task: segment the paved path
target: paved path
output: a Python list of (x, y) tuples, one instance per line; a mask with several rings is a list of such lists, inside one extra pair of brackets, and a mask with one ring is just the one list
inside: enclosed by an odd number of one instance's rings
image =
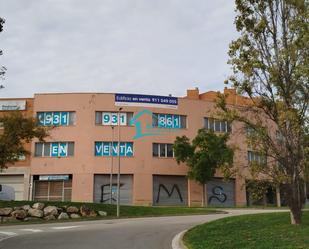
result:
[(172, 240), (175, 235), (184, 230), (196, 225), (229, 216), (257, 213), (272, 212), (277, 212), (277, 210), (230, 209), (228, 214), (216, 214), (206, 215), (184, 216), (128, 219), (73, 222), (32, 225), (4, 226), (0, 226), (0, 249), (90, 249), (94, 248), (111, 249), (171, 249)]

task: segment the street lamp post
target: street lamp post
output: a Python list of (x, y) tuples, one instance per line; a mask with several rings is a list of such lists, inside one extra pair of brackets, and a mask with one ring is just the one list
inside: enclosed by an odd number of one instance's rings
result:
[(112, 194), (113, 178), (113, 154), (114, 138), (114, 126), (111, 126), (112, 130), (112, 135), (111, 150), (111, 161), (110, 176), (110, 204), (112, 204), (113, 192)]
[(117, 149), (118, 155), (118, 166), (117, 183), (117, 216), (119, 219), (120, 215), (120, 112), (122, 109), (122, 107), (121, 106), (118, 110), (118, 115), (117, 119), (118, 125), (118, 151)]

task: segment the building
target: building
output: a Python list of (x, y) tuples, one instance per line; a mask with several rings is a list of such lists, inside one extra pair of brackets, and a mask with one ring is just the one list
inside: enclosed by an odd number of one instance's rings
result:
[[(29, 190), (30, 186), (30, 167), (31, 155), (25, 155), (24, 157), (20, 157), (18, 162), (1, 171), (0, 172), (0, 200), (27, 200), (30, 198), (30, 194)], [(12, 112), (17, 111), (21, 112), (27, 117), (33, 117), (33, 98), (23, 98), (19, 99), (0, 99), (0, 116), (2, 117)], [(31, 148), (31, 144), (25, 144), (25, 147), (29, 152)], [(0, 135), (2, 128), (0, 123), (0, 125)]]
[[(185, 97), (168, 97), (145, 95), (90, 93), (75, 93), (35, 94), (33, 101), (33, 116), (38, 118), (38, 122), (42, 125), (55, 127), (44, 143), (33, 141), (31, 145), (30, 179), (31, 187), (28, 199), (39, 200), (65, 200), (108, 203), (116, 201), (116, 178), (118, 163), (120, 158), (121, 178), (121, 187), (120, 196), (122, 204), (147, 205), (179, 205), (200, 206), (205, 199), (207, 205), (236, 206), (248, 205), (244, 178), (236, 176), (228, 182), (223, 181), (219, 172), (213, 180), (203, 186), (186, 178), (187, 168), (184, 164), (178, 164), (174, 158), (172, 145), (176, 137), (184, 135), (194, 139), (199, 128), (213, 129), (217, 132), (231, 132), (231, 142), (238, 145), (234, 160), (234, 165), (244, 171), (248, 161), (257, 159), (247, 147), (245, 134), (243, 125), (236, 122), (232, 124), (212, 118), (215, 107), (216, 92), (208, 92), (200, 94), (198, 89), (188, 90)], [(228, 95), (227, 103), (236, 106), (247, 104), (247, 99), (236, 94), (235, 90), (226, 88), (224, 92)], [(120, 157), (118, 155), (118, 127), (120, 127)], [(110, 189), (110, 183), (111, 169), (113, 173), (113, 183)], [(25, 182), (28, 182), (29, 174), (24, 173)], [(27, 199), (26, 192), (24, 189), (24, 198)], [(32, 102), (29, 98), (29, 107)], [(10, 173), (15, 166), (9, 169)]]

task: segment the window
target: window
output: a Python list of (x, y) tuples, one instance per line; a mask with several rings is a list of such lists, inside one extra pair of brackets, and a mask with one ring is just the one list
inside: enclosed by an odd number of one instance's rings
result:
[(159, 150), (160, 152), (159, 157), (166, 157), (166, 144), (159, 144)]
[(171, 144), (167, 144), (166, 147), (166, 156), (169, 157), (173, 157), (173, 145)]
[(153, 143), (153, 157), (168, 158), (172, 158), (174, 157), (173, 144), (169, 144)]
[(76, 115), (76, 113), (74, 112), (37, 112), (37, 117), (39, 125), (44, 126), (68, 126), (75, 125)]
[(159, 144), (155, 143), (153, 143), (153, 157), (158, 157), (159, 155)]
[(206, 117), (205, 119), (204, 117), (204, 128), (207, 130), (215, 131), (216, 132), (225, 132), (223, 133), (231, 132), (231, 126), (229, 122), (211, 118)]
[[(111, 125), (118, 125), (118, 112), (106, 112), (96, 111), (95, 114), (95, 124), (98, 125), (106, 125), (104, 126)], [(133, 112), (121, 112), (120, 114), (119, 112), (120, 120), (120, 125), (123, 126), (128, 126), (132, 125), (130, 123), (133, 117)]]
[(182, 129), (187, 128), (187, 121), (186, 116), (182, 115), (170, 114), (162, 114), (154, 113), (152, 119), (152, 123), (153, 127), (164, 128)]
[[(95, 156), (118, 156), (118, 142), (109, 142), (111, 141), (105, 142), (107, 141), (102, 142), (98, 141), (99, 142), (95, 142)], [(133, 142), (120, 142), (120, 156), (132, 157), (134, 153), (134, 151)]]
[(43, 151), (43, 155), (47, 157), (50, 156), (50, 149), (51, 145), (50, 147), (51, 144), (49, 143), (45, 143), (43, 146), (44, 150)]
[(49, 142), (45, 143), (39, 142), (37, 143), (35, 143), (35, 153), (34, 153), (36, 157), (64, 157), (73, 156), (74, 154), (74, 142)]
[[(68, 179), (66, 180), (60, 180), (62, 179), (57, 180), (40, 180), (41, 176), (35, 175), (33, 177), (34, 183), (33, 194), (33, 199), (36, 201), (71, 201), (72, 191), (72, 175), (68, 175)], [(56, 179), (60, 175), (54, 175)], [(44, 178), (48, 179), (48, 176), (44, 176), (41, 178), (46, 177)]]
[(266, 164), (267, 160), (266, 161), (266, 156), (258, 152), (248, 151), (248, 162), (251, 163), (256, 163), (261, 165)]

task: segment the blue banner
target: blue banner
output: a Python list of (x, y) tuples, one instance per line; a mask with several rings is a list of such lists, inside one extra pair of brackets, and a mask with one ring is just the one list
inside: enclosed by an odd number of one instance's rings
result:
[(115, 105), (120, 106), (144, 106), (153, 107), (166, 108), (177, 109), (178, 105), (178, 99), (177, 97), (165, 96), (147, 95), (131, 94), (115, 94)]
[[(109, 156), (113, 155), (114, 156), (118, 156), (118, 142), (113, 142), (115, 143), (109, 142), (95, 142), (95, 156)], [(127, 157), (132, 157), (133, 155), (133, 142), (120, 142), (120, 156), (122, 157), (126, 156)]]

